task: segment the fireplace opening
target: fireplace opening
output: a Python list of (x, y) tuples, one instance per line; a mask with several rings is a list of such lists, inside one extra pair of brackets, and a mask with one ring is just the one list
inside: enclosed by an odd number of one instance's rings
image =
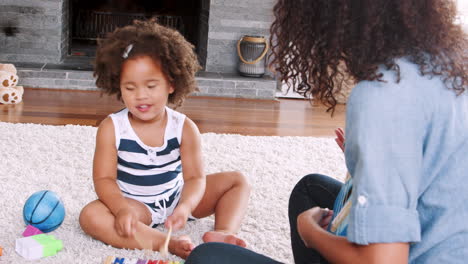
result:
[[(171, 27), (177, 30), (190, 42), (195, 46), (196, 51), (200, 56), (206, 49), (206, 35), (204, 38), (203, 33), (208, 31), (202, 27), (207, 26), (208, 18), (204, 13), (202, 9), (202, 0), (160, 0), (156, 1), (152, 0), (71, 0), (70, 9), (70, 25), (69, 54), (72, 57), (94, 57), (98, 38), (104, 38), (106, 34), (115, 30), (116, 28), (131, 24), (135, 19), (142, 20), (156, 17), (160, 24)], [(202, 65), (205, 63), (201, 60)]]

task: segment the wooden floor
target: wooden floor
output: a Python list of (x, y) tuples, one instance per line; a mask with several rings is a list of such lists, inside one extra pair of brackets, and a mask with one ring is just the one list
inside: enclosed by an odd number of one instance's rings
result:
[[(345, 108), (342, 104), (338, 106), (332, 118), (324, 106), (304, 100), (292, 99), (281, 99), (277, 101), (217, 98), (209, 97), (190, 97), (185, 101), (184, 106), (176, 110), (184, 113), (196, 123), (202, 133), (212, 132), (219, 133), (233, 133), (246, 135), (283, 136), (333, 136), (333, 130), (337, 127), (343, 127), (345, 118)], [(74, 124), (81, 125), (97, 126), (107, 115), (124, 107), (122, 103), (112, 97), (105, 95), (101, 96), (99, 92), (90, 91), (40, 89), (26, 88), (22, 103), (17, 105), (0, 105), (0, 121), (16, 123), (30, 123), (56, 125)]]

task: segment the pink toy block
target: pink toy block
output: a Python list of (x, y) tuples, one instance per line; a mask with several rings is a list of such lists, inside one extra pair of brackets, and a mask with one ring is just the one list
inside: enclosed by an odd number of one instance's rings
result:
[(27, 237), (39, 234), (43, 234), (43, 232), (37, 228), (31, 225), (28, 225), (22, 235), (24, 236), (22, 237)]

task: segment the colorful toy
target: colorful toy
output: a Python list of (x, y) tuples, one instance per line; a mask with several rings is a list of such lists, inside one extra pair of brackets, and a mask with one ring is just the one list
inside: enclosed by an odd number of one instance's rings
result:
[(59, 227), (62, 223), (64, 219), (65, 215), (65, 211), (64, 206), (62, 202), (54, 192), (47, 190), (42, 190), (31, 195), (27, 200), (23, 208), (23, 219), (27, 225), (31, 225), (41, 230), (42, 232), (47, 233), (52, 231)]
[(3, 251), (2, 247), (0, 247), (0, 256), (2, 256), (2, 251)]
[(26, 259), (31, 260), (39, 259), (40, 258), (54, 255), (63, 248), (62, 241), (55, 239), (53, 235), (40, 234), (38, 235), (34, 235), (29, 237), (21, 238), (17, 239), (15, 248), (17, 253)]
[(130, 258), (121, 258), (112, 256), (108, 256), (104, 261), (103, 264), (182, 264), (185, 262), (181, 261), (182, 262), (177, 261), (173, 261), (153, 260), (134, 259)]
[(37, 228), (31, 225), (28, 225), (22, 235), (24, 236), (22, 237), (27, 237), (39, 234), (43, 234), (43, 232)]

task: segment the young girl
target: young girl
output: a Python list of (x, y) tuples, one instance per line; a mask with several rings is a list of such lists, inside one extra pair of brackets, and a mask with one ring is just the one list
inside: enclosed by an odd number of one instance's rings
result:
[[(157, 251), (167, 236), (152, 227), (163, 222), (167, 228), (181, 229), (190, 216), (200, 218), (215, 214), (215, 229), (203, 235), (204, 242), (216, 241), (229, 243), (245, 247), (245, 241), (235, 236), (245, 212), (250, 190), (244, 176), (238, 172), (225, 172), (205, 176), (203, 169), (200, 134), (194, 122), (182, 114), (167, 107), (168, 103), (180, 105), (188, 94), (196, 90), (195, 73), (200, 67), (192, 46), (177, 31), (158, 25), (153, 21), (141, 22), (117, 30), (100, 43), (97, 51), (95, 72), (97, 86), (110, 94), (115, 94), (124, 101), (126, 108), (109, 116), (100, 124), (97, 134), (93, 173), (95, 189), (99, 199), (88, 204), (81, 212), (80, 225), (87, 234), (110, 245), (121, 248), (144, 248), (147, 244)], [(195, 247), (187, 236), (171, 237), (169, 245), (170, 252), (183, 258)]]
[[(279, 0), (274, 9), (276, 19), (272, 26), (273, 65), (287, 84), (296, 79), (296, 91), (328, 104), (332, 111), (336, 104), (334, 94), (340, 91), (342, 76), (349, 76), (357, 82), (347, 103), (345, 153), (346, 163), (350, 176), (344, 185), (330, 177), (314, 174), (304, 177), (296, 186), (291, 194), (289, 207), (292, 247), (295, 263), (466, 263), (468, 258), (468, 205), (468, 79), (467, 34), (455, 23), (456, 9), (452, 0)], [(186, 263), (271, 263), (271, 259), (240, 248), (216, 243), (202, 245), (193, 252)], [(342, 145), (344, 138), (342, 131), (337, 131), (337, 142)], [(234, 257), (236, 261), (223, 261)]]

